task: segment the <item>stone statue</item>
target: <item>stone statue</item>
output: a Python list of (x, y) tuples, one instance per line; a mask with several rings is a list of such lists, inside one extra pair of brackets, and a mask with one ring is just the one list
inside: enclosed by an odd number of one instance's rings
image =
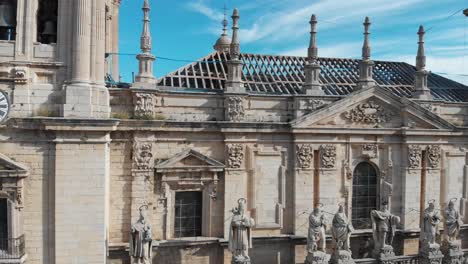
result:
[(401, 222), (399, 217), (392, 214), (389, 210), (387, 201), (383, 201), (382, 205), (380, 210), (371, 210), (371, 216), (373, 233), (374, 245), (374, 255), (389, 257), (394, 256), (393, 249), (392, 245), (397, 225)]
[(340, 203), (338, 211), (335, 215), (332, 222), (332, 235), (334, 240), (336, 244), (336, 250), (343, 250), (350, 251), (350, 238), (351, 234), (354, 230), (354, 229), (351, 223), (348, 219), (344, 211), (344, 206)]
[(320, 207), (315, 207), (313, 211), (309, 217), (309, 225), (307, 241), (307, 252), (311, 253), (318, 250), (325, 251), (326, 245), (325, 235), (326, 219), (324, 215), (321, 211)]
[(443, 255), (440, 249), (440, 245), (436, 241), (437, 236), (439, 232), (438, 229), (441, 218), (438, 212), (435, 208), (435, 200), (430, 200), (428, 208), (425, 208), (423, 218), (421, 223), (420, 242), (421, 242), (419, 251), (420, 261), (421, 264), (438, 264), (442, 263)]
[(340, 203), (338, 211), (334, 216), (332, 223), (332, 234), (335, 245), (334, 251), (331, 258), (331, 264), (354, 264), (350, 248), (350, 238), (351, 234), (354, 230), (352, 225), (346, 215), (344, 210), (344, 206)]
[(251, 229), (255, 224), (253, 219), (248, 216), (244, 214), (246, 201), (246, 200), (242, 198), (238, 200), (238, 207), (233, 210), (233, 215), (230, 227), (229, 238), (229, 244), (228, 248), (232, 253), (232, 264), (250, 264), (250, 258), (248, 255), (248, 249), (252, 247), (252, 234)]
[(439, 232), (438, 228), (441, 221), (441, 218), (439, 214), (435, 209), (435, 202), (436, 201), (433, 200), (429, 201), (429, 206), (425, 209), (421, 229), (421, 236), (420, 240), (425, 244), (430, 246), (436, 244), (436, 236), (437, 236)]
[(445, 233), (447, 241), (452, 242), (458, 240), (458, 237), (461, 225), (463, 225), (462, 218), (459, 212), (455, 207), (455, 203), (456, 199), (451, 199), (444, 213), (444, 217), (445, 221), (444, 220), (445, 228)]
[(148, 206), (144, 205), (139, 208), (140, 217), (138, 221), (132, 225), (131, 229), (130, 238), (130, 245), (129, 254), (133, 258), (133, 264), (151, 264), (152, 248), (152, 238), (151, 227), (147, 220), (147, 214)]

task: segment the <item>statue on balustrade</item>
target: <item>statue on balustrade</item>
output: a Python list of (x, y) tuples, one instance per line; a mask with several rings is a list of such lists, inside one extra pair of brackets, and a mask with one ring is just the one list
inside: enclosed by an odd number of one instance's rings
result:
[(371, 216), (373, 233), (374, 245), (374, 250), (373, 255), (378, 258), (389, 257), (393, 257), (394, 255), (392, 244), (397, 226), (400, 222), (400, 218), (392, 214), (391, 213), (388, 207), (388, 200), (383, 200), (380, 210), (371, 210)]
[(130, 238), (130, 245), (129, 252), (134, 264), (150, 264), (152, 260), (151, 261), (152, 251), (152, 236), (151, 227), (147, 219), (147, 214), (148, 206), (144, 205), (139, 208), (140, 217), (138, 221), (132, 225), (131, 229)]
[(451, 199), (444, 213), (444, 217), (445, 221), (444, 220), (445, 228), (445, 233), (447, 241), (452, 242), (457, 241), (460, 230), (460, 228), (463, 224), (462, 217), (459, 212), (455, 207), (455, 201), (458, 199)]
[(330, 255), (325, 253), (326, 245), (326, 239), (325, 233), (326, 225), (326, 219), (324, 214), (321, 209), (322, 204), (320, 204), (314, 208), (312, 213), (309, 216), (309, 226), (307, 240), (307, 256), (304, 264), (323, 264), (328, 263), (330, 259)]
[(252, 234), (251, 229), (255, 224), (253, 219), (248, 216), (244, 214), (245, 210), (246, 200), (242, 198), (238, 200), (238, 207), (232, 210), (233, 215), (230, 227), (229, 238), (229, 243), (228, 247), (232, 254), (232, 264), (250, 264), (250, 258), (248, 254), (248, 249), (252, 247)]
[(424, 246), (432, 246), (430, 245), (437, 246), (436, 238), (439, 233), (439, 224), (441, 221), (441, 217), (439, 213), (435, 208), (435, 200), (430, 200), (428, 208), (425, 209), (421, 229), (420, 239)]
[(319, 206), (314, 208), (313, 212), (309, 216), (309, 225), (307, 241), (307, 248), (308, 252), (312, 252), (320, 250), (325, 251), (326, 244), (325, 237), (326, 220), (325, 216), (321, 210)]
[(338, 211), (335, 215), (332, 222), (332, 234), (334, 241), (336, 245), (336, 250), (343, 250), (350, 251), (350, 237), (354, 229), (351, 223), (347, 217), (344, 211), (344, 206), (340, 203)]
[(331, 263), (336, 264), (354, 264), (352, 257), (350, 246), (350, 237), (354, 229), (350, 221), (347, 217), (345, 213), (344, 207), (341, 203), (338, 208), (338, 212), (334, 216), (332, 223), (332, 235), (335, 245), (335, 247), (331, 259)]

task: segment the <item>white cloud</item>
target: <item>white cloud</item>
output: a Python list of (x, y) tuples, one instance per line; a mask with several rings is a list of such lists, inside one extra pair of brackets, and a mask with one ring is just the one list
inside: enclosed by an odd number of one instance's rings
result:
[(224, 14), (220, 11), (218, 11), (210, 7), (203, 2), (201, 1), (195, 1), (188, 4), (188, 8), (195, 12), (199, 13), (214, 21), (220, 22), (224, 19)]

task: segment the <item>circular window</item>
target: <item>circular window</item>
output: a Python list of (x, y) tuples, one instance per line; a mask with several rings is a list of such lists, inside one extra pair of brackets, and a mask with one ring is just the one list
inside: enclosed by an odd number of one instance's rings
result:
[(0, 122), (2, 122), (7, 119), (6, 118), (8, 115), (10, 108), (10, 106), (7, 94), (1, 91), (0, 92)]

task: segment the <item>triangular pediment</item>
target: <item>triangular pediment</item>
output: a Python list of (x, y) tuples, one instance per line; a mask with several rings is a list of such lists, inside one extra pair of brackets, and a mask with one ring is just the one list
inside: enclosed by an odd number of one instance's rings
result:
[(9, 177), (25, 177), (28, 173), (28, 169), (23, 165), (11, 159), (5, 155), (0, 153), (0, 176)]
[(346, 128), (401, 128), (405, 127), (415, 129), (455, 129), (454, 125), (416, 103), (406, 98), (401, 98), (380, 87), (374, 87), (356, 91), (352, 93), (343, 99), (339, 100), (291, 122), (292, 128), (304, 128), (323, 127)]
[(210, 171), (222, 171), (225, 166), (220, 162), (204, 155), (192, 149), (187, 149), (175, 155), (167, 160), (160, 163), (156, 166), (156, 170), (159, 172), (175, 170), (187, 170)]

